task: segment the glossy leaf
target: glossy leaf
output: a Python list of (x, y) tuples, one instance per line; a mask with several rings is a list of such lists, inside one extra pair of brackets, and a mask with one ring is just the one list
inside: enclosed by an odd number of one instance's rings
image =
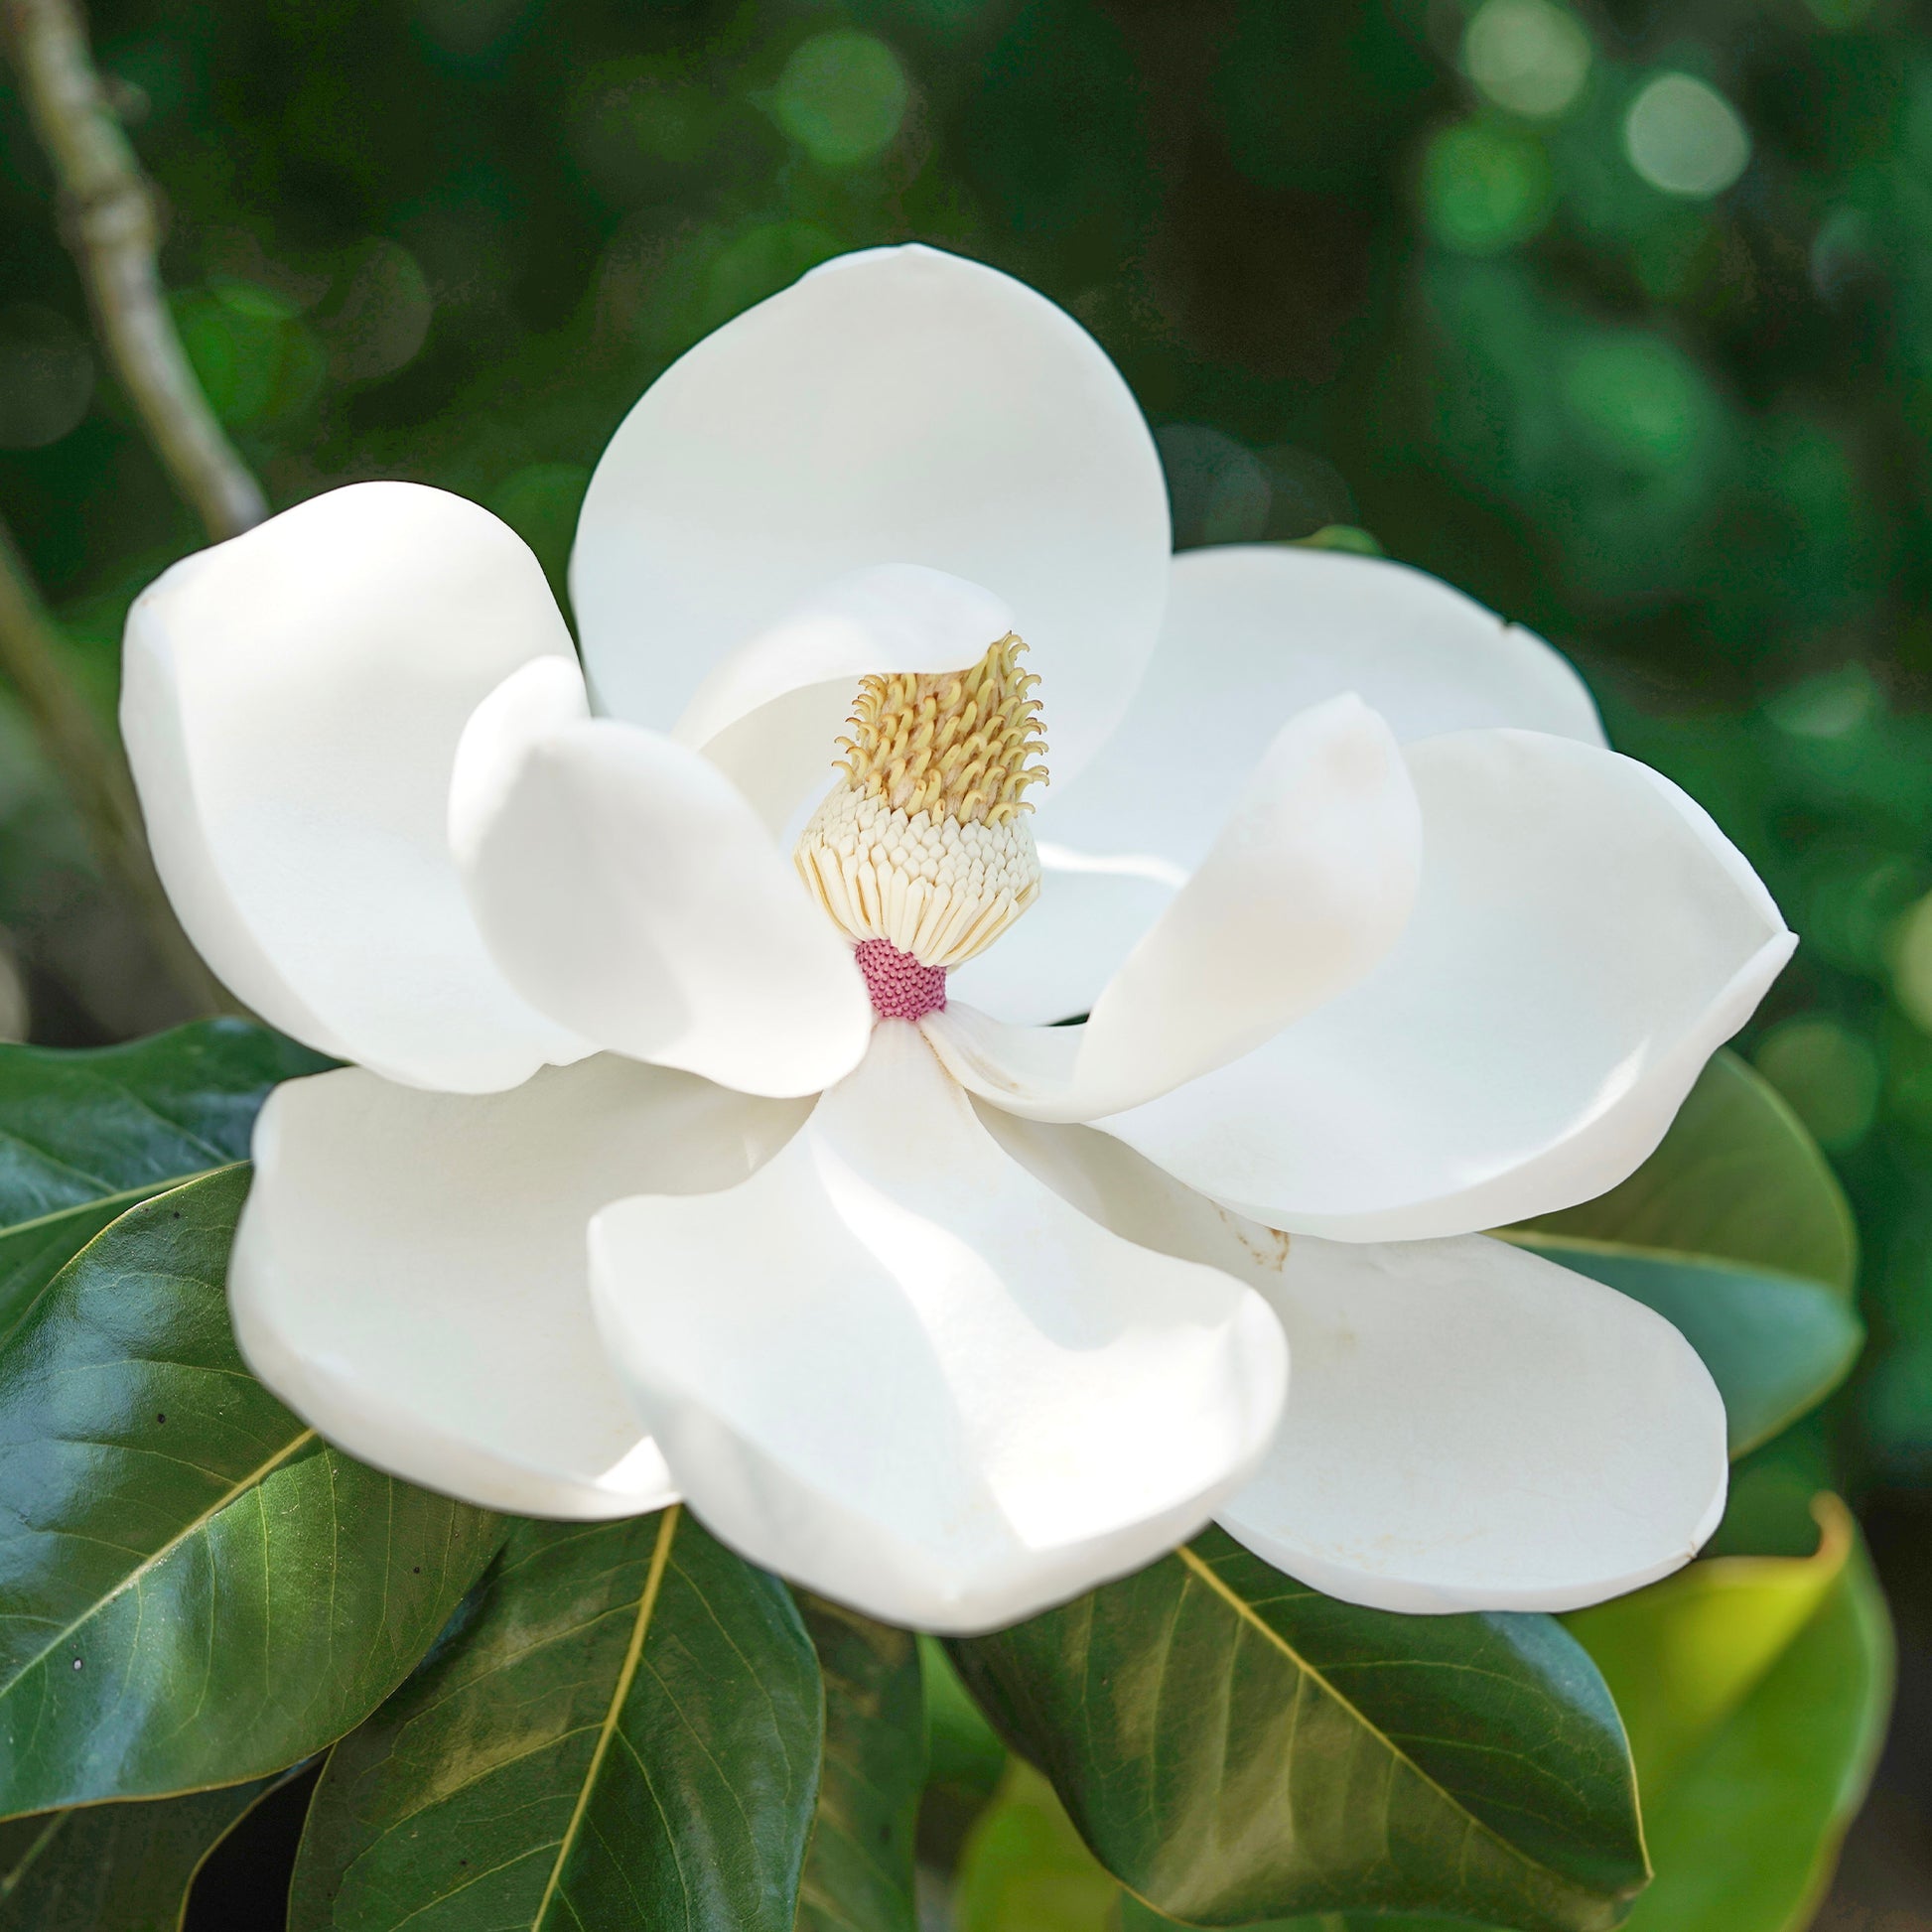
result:
[(925, 1710), (919, 1649), (913, 1635), (816, 1597), (801, 1594), (798, 1605), (814, 1643), (825, 1685), (824, 1762), (796, 1918), (801, 1932), (917, 1932), (913, 1839), (926, 1769)]
[(1598, 1660), (1627, 1715), (1644, 1791), (1646, 1826), (1657, 1874), (1628, 1921), (1629, 1932), (1796, 1932), (1809, 1923), (1830, 1880), (1844, 1833), (1862, 1801), (1883, 1736), (1891, 1692), (1892, 1642), (1882, 1598), (1844, 1506), (1827, 1497), (1820, 1513), (1824, 1533), (1817, 1556), (1806, 1559), (1732, 1557), (1701, 1563), (1650, 1588), (1568, 1619)]
[(1333, 1910), (1440, 1911), (1545, 1932), (1590, 1932), (1613, 1925), (1646, 1875), (1630, 1766), (1609, 1695), (1585, 1653), (1552, 1618), (1517, 1614), (1409, 1617), (1342, 1604), (1282, 1576), (1216, 1530), (1146, 1571), (1005, 1632), (949, 1645), (968, 1683), (1009, 1740), (1048, 1775), (1088, 1844), (1120, 1881), (1164, 1911), (1193, 1924), (1228, 1925)]
[(0, 1816), (103, 1799), (166, 1794), (264, 1775), (311, 1754), (359, 1722), (411, 1670), (485, 1563), (501, 1532), (495, 1518), (377, 1473), (331, 1449), (247, 1374), (233, 1343), (223, 1288), (226, 1256), (248, 1175), (232, 1167), (136, 1206), (85, 1248), (40, 1298), (0, 1359)]
[(210, 1020), (125, 1045), (77, 1052), (0, 1044), (0, 1341), (14, 1327), (38, 1294), (83, 1245), (136, 1200), (246, 1157), (252, 1122), (270, 1088), (282, 1080), (320, 1070), (332, 1063), (273, 1033), (235, 1020)]
[(194, 1879), (215, 1847), (262, 1799), (296, 1773), (289, 1773), (167, 1800), (87, 1806), (0, 1823), (0, 1932), (179, 1932)]
[(818, 1781), (822, 1725), (821, 1683), (810, 1640), (785, 1586), (722, 1548), (679, 1506), (652, 1516), (603, 1525), (522, 1523), (513, 1533), (450, 1643), (361, 1728), (338, 1745), (318, 1786), (296, 1870), (290, 1932), (386, 1932), (404, 1923), (423, 1932), (791, 1932)]
[(1677, 1326), (1704, 1360), (1725, 1401), (1730, 1454), (1737, 1456), (1771, 1438), (1823, 1400), (1848, 1374), (1863, 1342), (1863, 1326), (1848, 1301), (1820, 1282), (1697, 1256), (1650, 1251), (1612, 1242), (1562, 1240), (1517, 1233), (1514, 1242), (1644, 1303)]
[(1705, 1069), (1658, 1150), (1624, 1183), (1595, 1199), (1526, 1225), (1545, 1237), (1609, 1242), (1638, 1249), (1710, 1257), (1820, 1282), (1850, 1297), (1859, 1266), (1856, 1227), (1847, 1199), (1822, 1152), (1775, 1089), (1736, 1054), (1721, 1049)]

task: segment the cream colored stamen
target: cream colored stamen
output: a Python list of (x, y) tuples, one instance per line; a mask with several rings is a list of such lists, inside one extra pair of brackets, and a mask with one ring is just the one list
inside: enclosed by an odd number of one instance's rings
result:
[(1040, 870), (1028, 820), (1027, 789), (1047, 780), (1045, 767), (1034, 761), (1044, 750), (1035, 676), (1018, 668), (1024, 641), (1009, 633), (964, 673), (872, 675), (862, 682), (837, 769), (844, 775), (807, 825), (794, 856), (801, 875), (835, 921), (856, 940), (882, 938), (926, 966), (951, 967), (981, 951), (1038, 897)]

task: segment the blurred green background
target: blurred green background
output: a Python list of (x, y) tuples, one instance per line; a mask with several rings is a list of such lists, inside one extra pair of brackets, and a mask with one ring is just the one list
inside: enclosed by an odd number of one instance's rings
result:
[[(1183, 544), (1297, 537), (1347, 524), (1544, 632), (1586, 667), (1620, 745), (1684, 782), (1753, 858), (1805, 943), (1741, 1044), (1832, 1152), (1863, 1218), (1871, 1348), (1852, 1388), (1744, 1473), (1740, 1496), (1837, 1482), (1863, 1510), (1901, 1619), (1902, 1701), (1892, 1748), (1826, 1922), (1869, 1932), (1932, 1926), (1932, 9), (1892, 0), (103, 0), (91, 22), (99, 57), (169, 213), (164, 269), (189, 351), (217, 410), (279, 506), (355, 477), (417, 477), (480, 498), (523, 532), (559, 582), (589, 467), (643, 384), (704, 332), (837, 251), (915, 236), (996, 262), (1068, 306), (1118, 359), (1157, 428)], [(0, 506), (63, 620), (87, 686), (105, 705), (127, 599), (197, 538), (96, 355), (38, 151), (11, 95), (0, 99)], [(66, 1044), (125, 1036), (176, 1017), (170, 995), (0, 692), (0, 1029)]]

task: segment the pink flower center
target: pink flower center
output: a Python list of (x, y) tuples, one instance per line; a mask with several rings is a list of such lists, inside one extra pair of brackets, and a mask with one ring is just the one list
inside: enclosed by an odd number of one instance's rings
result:
[(946, 968), (923, 966), (917, 959), (881, 937), (860, 941), (854, 954), (864, 977), (876, 1012), (885, 1018), (914, 1021), (946, 1007)]

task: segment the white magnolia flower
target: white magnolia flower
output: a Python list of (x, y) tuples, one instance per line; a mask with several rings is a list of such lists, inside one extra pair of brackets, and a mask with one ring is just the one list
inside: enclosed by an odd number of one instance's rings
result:
[[(1707, 1056), (1750, 1012), (1793, 944), (1764, 888), (1693, 801), (1605, 746), (1586, 690), (1553, 650), (1399, 565), (1262, 545), (1170, 556), (1168, 507), (1153, 443), (1121, 377), (1078, 326), (988, 268), (910, 247), (844, 257), (718, 331), (653, 385), (620, 429), (589, 487), (571, 570), (591, 697), (536, 561), (504, 525), (456, 496), (393, 483), (340, 488), (170, 570), (130, 617), (123, 721), (160, 866), (185, 923), (222, 979), (267, 1020), (353, 1066), (282, 1086), (262, 1113), (229, 1291), (246, 1358), (321, 1433), (374, 1464), (484, 1505), (560, 1519), (622, 1516), (685, 1496), (720, 1537), (780, 1573), (895, 1621), (958, 1631), (1002, 1624), (1149, 1561), (1213, 1518), (1277, 1566), (1342, 1598), (1409, 1610), (1579, 1605), (1681, 1565), (1715, 1524), (1725, 1489), (1724, 1415), (1709, 1376), (1675, 1330), (1634, 1301), (1474, 1232), (1600, 1193), (1650, 1153)], [(1044, 708), (1054, 779), (1024, 800)]]

